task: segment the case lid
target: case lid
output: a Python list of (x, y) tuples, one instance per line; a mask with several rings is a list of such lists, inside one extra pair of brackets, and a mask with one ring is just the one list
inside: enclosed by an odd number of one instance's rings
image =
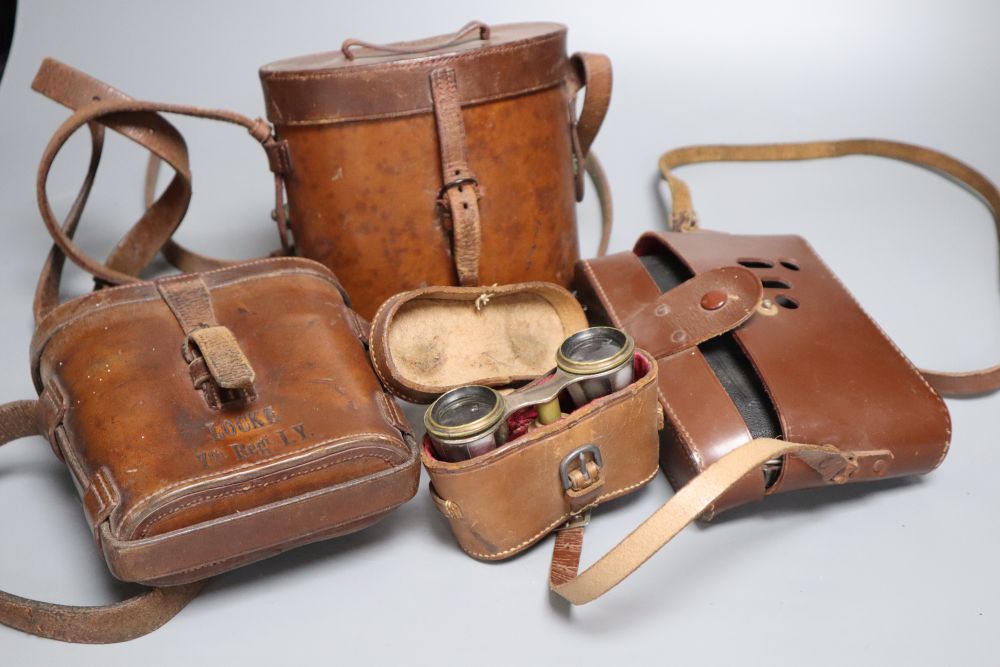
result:
[(278, 125), (316, 124), (411, 115), (432, 111), (432, 101), (429, 74), (435, 69), (448, 66), (456, 71), (459, 98), (462, 104), (473, 104), (516, 95), (557, 85), (572, 74), (566, 54), (566, 27), (556, 23), (524, 23), (489, 26), (473, 21), (455, 33), (416, 41), (377, 45), (353, 39), (346, 40), (339, 51), (307, 55), (278, 61), (263, 66), (260, 71), (268, 119)]
[(374, 368), (387, 389), (405, 400), (424, 403), (457, 386), (476, 384), (500, 387), (535, 379), (555, 366), (557, 349), (566, 337), (588, 326), (583, 309), (568, 291), (554, 283), (530, 282), (511, 285), (488, 287), (429, 287), (399, 294), (385, 301), (371, 323), (370, 352)]

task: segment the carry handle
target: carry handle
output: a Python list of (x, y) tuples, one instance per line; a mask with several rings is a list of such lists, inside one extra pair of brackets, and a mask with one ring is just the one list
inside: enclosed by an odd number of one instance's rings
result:
[[(895, 141), (872, 139), (849, 139), (845, 140), (774, 144), (720, 145), (695, 145), (670, 150), (660, 157), (659, 166), (662, 177), (668, 184), (672, 200), (669, 227), (671, 231), (693, 231), (699, 227), (688, 185), (672, 173), (674, 169), (684, 165), (714, 162), (797, 161), (860, 155), (888, 158), (912, 164), (957, 182), (974, 194), (978, 194), (991, 213), (1000, 242), (1000, 191), (992, 181), (980, 172), (953, 157), (932, 149)], [(959, 396), (985, 393), (1000, 389), (1000, 364), (982, 369), (964, 372), (948, 372), (920, 369), (920, 373), (942, 395)]]
[(479, 21), (471, 21), (462, 27), (453, 35), (413, 41), (388, 44), (376, 44), (358, 39), (350, 38), (342, 42), (341, 51), (347, 60), (352, 61), (358, 56), (351, 50), (355, 47), (361, 47), (374, 52), (369, 54), (362, 54), (361, 57), (374, 56), (380, 53), (405, 54), (416, 54), (429, 52), (458, 45), (470, 40), (473, 35), (478, 35), (474, 38), (483, 41), (489, 40), (491, 31), (488, 25)]
[[(100, 606), (72, 606), (49, 603), (25, 598), (0, 591), (0, 623), (30, 634), (66, 642), (95, 644), (123, 642), (152, 632), (172, 618), (198, 594), (205, 582), (166, 588), (152, 588), (122, 602)], [(38, 400), (23, 400), (0, 405), (0, 445), (25, 437), (43, 434), (37, 412)]]
[(718, 460), (689, 482), (617, 545), (582, 573), (578, 573), (584, 526), (572, 523), (557, 532), (550, 572), (550, 589), (575, 605), (585, 604), (601, 596), (622, 581), (651, 557), (684, 528), (695, 520), (744, 476), (760, 470), (765, 462), (786, 455), (797, 456), (820, 474), (825, 481), (832, 483), (844, 483), (859, 466), (860, 458), (892, 456), (888, 451), (853, 452), (843, 451), (831, 445), (802, 444), (767, 438), (759, 438), (735, 449)]

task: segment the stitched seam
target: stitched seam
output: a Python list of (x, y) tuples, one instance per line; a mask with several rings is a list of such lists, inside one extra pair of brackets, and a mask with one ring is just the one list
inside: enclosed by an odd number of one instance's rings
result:
[[(326, 124), (334, 125), (344, 123), (387, 120), (432, 114), (434, 110), (434, 106), (420, 106), (415, 108), (407, 110), (377, 114), (328, 115), (293, 121), (277, 119), (272, 120), (277, 127), (303, 127)], [(486, 103), (501, 101), (532, 94), (554, 88), (563, 84), (563, 77), (559, 80), (496, 94), (472, 98), (460, 102), (463, 107), (468, 107)]]
[[(193, 567), (163, 575), (165, 577), (171, 577), (206, 569), (229, 562), (238, 561), (253, 555), (271, 549), (277, 544), (282, 546), (285, 542), (279, 542), (257, 548), (253, 550)], [(347, 524), (354, 523), (376, 515), (387, 513), (403, 504), (404, 501), (353, 517), (332, 526), (328, 526), (297, 536), (296, 540), (307, 538), (317, 534), (322, 534)]]
[[(290, 458), (279, 455), (269, 459), (259, 460), (245, 463), (241, 466), (222, 472), (210, 473), (171, 484), (157, 489), (149, 493), (122, 518), (121, 525), (126, 525), (132, 521), (134, 516), (149, 502), (152, 497), (168, 493), (176, 489), (203, 481), (233, 474), (238, 474), (254, 468), (263, 463), (279, 462), (284, 458)], [(295, 452), (296, 455), (304, 455), (326, 447), (332, 447), (347, 442), (370, 439), (394, 442), (384, 434), (366, 432), (354, 434), (337, 439), (324, 441)]]
[[(565, 36), (564, 31), (558, 30), (550, 34), (522, 40), (510, 44), (492, 47), (488, 47), (489, 50), (471, 51), (442, 56), (434, 64), (446, 64), (457, 60), (470, 61), (474, 62), (483, 58), (525, 48), (529, 46), (543, 45), (549, 42), (561, 39)], [(267, 73), (263, 78), (267, 80), (293, 81), (321, 80), (339, 77), (345, 69), (341, 68), (337, 71), (318, 72), (310, 73), (285, 73), (275, 72)], [(393, 70), (407, 70), (428, 67), (427, 59), (419, 57), (406, 61), (389, 61), (395, 63), (387, 67)], [(386, 62), (352, 66), (352, 70), (357, 71), (386, 68)]]
[(620, 496), (649, 482), (656, 474), (659, 469), (658, 464), (647, 477), (639, 481), (613, 492), (603, 494), (575, 513), (566, 513), (530, 538), (513, 547), (494, 553), (485, 553), (475, 552), (459, 544), (463, 551), (474, 557), (491, 560), (502, 558), (510, 553), (518, 551), (536, 542), (554, 529), (558, 525), (565, 522), (572, 516), (586, 511), (605, 501)]
[[(161, 299), (160, 294), (107, 304), (99, 301), (103, 296), (142, 286), (155, 286), (154, 281), (138, 280), (136, 282), (107, 288), (74, 298), (57, 306), (41, 322), (37, 330), (42, 330), (46, 321), (50, 319), (59, 319), (54, 317), (64, 306), (84, 300), (98, 301), (89, 309), (68, 320), (64, 320), (54, 328), (48, 339), (67, 325), (91, 314), (94, 310), (112, 308)], [(278, 275), (296, 275), (311, 276), (328, 282), (336, 287), (340, 284), (331, 273), (317, 270), (325, 268), (316, 262), (317, 267), (278, 267), (271, 272), (231, 280), (216, 286), (209, 291), (253, 280), (268, 278)], [(157, 279), (161, 282), (172, 282), (193, 275), (204, 276), (266, 263), (283, 264), (291, 263), (298, 264), (304, 261), (303, 258), (282, 257), (284, 258), (265, 258), (243, 262), (237, 265), (191, 274), (183, 274)]]
[(696, 466), (695, 473), (697, 473), (704, 469), (704, 460), (700, 453), (695, 449), (693, 439), (681, 420), (669, 402), (664, 398), (663, 406), (670, 415), (671, 423), (678, 431), (682, 442), (687, 450), (691, 458), (693, 458)]
[[(372, 334), (377, 329), (383, 329), (378, 337), (381, 349), (388, 357), (388, 348), (387, 337), (388, 325), (386, 321), (383, 326), (379, 324), (379, 319), (384, 310), (389, 307), (391, 302), (402, 302), (401, 299), (390, 298), (383, 303), (377, 311), (372, 321)], [(388, 389), (390, 393), (406, 401), (413, 401), (414, 397), (405, 396), (394, 388), (392, 384), (385, 377), (390, 375), (390, 369), (386, 368), (384, 377), (379, 367), (378, 355), (373, 353), (370, 356), (372, 360), (372, 364), (377, 376), (384, 388)]]
[(926, 379), (894, 342), (888, 336), (878, 323), (868, 314), (854, 296), (840, 279), (818, 255), (809, 243), (804, 239), (799, 238), (816, 258), (819, 264), (826, 269), (843, 291), (859, 310), (874, 326), (876, 330), (882, 337), (897, 353), (911, 371), (921, 382), (935, 401), (944, 417), (947, 437), (942, 454), (930, 470), (937, 468), (943, 461), (950, 448), (952, 431), (951, 417), (943, 398), (936, 392)]
[(156, 523), (190, 507), (212, 500), (258, 490), (286, 481), (295, 477), (315, 472), (354, 460), (366, 458), (375, 458), (383, 461), (392, 467), (393, 463), (389, 458), (375, 454), (361, 454), (296, 471), (290, 472), (276, 479), (261, 483), (252, 483), (248, 486), (208, 495), (188, 501), (160, 515), (152, 515), (143, 520), (148, 522), (146, 526), (140, 533), (139, 537), (144, 538)]
[[(694, 448), (693, 440), (681, 421), (662, 393), (657, 382), (657, 395), (663, 405), (670, 414), (672, 423), (683, 433), (681, 440), (688, 452), (690, 457), (694, 458), (697, 466), (696, 473), (703, 469), (704, 462), (701, 456)], [(598, 292), (598, 297), (611, 317), (613, 324), (621, 328), (621, 319), (616, 312), (601, 283), (592, 269), (589, 261), (583, 261), (583, 268), (588, 275), (591, 283)], [(655, 358), (652, 363), (658, 363)]]
[(598, 297), (611, 317), (614, 324), (619, 327), (621, 326), (621, 320), (614, 308), (603, 287), (597, 278), (592, 269), (589, 261), (584, 261), (583, 266), (585, 271), (591, 279), (591, 283), (595, 286), (598, 292)]

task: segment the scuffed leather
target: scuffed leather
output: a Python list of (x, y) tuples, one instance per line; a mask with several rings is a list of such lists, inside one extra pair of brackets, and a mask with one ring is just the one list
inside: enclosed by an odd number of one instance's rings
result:
[[(510, 557), (528, 548), (564, 523), (571, 517), (609, 500), (637, 490), (650, 481), (657, 472), (658, 429), (655, 366), (647, 353), (636, 351), (649, 361), (650, 371), (623, 390), (596, 400), (549, 425), (536, 428), (507, 445), (470, 460), (456, 463), (439, 461), (424, 446), (422, 460), (431, 480), (431, 490), (438, 508), (447, 519), (461, 548), (472, 557), (483, 560), (498, 560)], [(593, 494), (585, 493), (574, 499), (564, 488), (559, 473), (560, 463), (570, 452), (587, 443), (599, 446), (604, 464)]]
[[(340, 51), (301, 57), (263, 66), (261, 74), (267, 112), (278, 136), (287, 143), (293, 167), (286, 180), (296, 252), (331, 267), (343, 281), (360, 315), (370, 319), (379, 305), (394, 294), (431, 285), (493, 285), (538, 280), (568, 286), (579, 253), (575, 215), (576, 182), (589, 162), (587, 150), (604, 118), (610, 95), (610, 62), (605, 58), (589, 54), (567, 58), (564, 27), (557, 24), (517, 24), (491, 27), (488, 41), (471, 39), (443, 49), (417, 54), (379, 53), (347, 60)], [(444, 124), (429, 81), (434, 71), (448, 71), (457, 84), (452, 96), (464, 130), (464, 142), (453, 118)], [(453, 164), (477, 182), (445, 188), (455, 177)], [(577, 124), (574, 100), (583, 87), (587, 95)], [(602, 248), (611, 218), (606, 214)]]

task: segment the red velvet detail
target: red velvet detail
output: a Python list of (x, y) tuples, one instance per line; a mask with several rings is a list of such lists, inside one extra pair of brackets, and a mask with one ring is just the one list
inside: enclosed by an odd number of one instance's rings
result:
[(529, 406), (510, 415), (507, 420), (508, 428), (508, 442), (517, 438), (526, 433), (537, 417), (537, 408), (534, 406)]

